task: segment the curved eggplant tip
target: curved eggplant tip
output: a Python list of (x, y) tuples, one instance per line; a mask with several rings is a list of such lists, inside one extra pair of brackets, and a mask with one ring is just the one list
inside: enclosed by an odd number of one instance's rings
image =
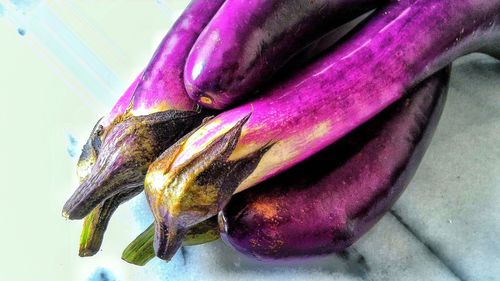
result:
[(220, 87), (215, 84), (207, 86), (199, 84), (199, 81), (185, 78), (185, 86), (189, 97), (199, 105), (205, 108), (220, 110), (226, 108), (229, 102), (225, 102), (224, 96), (225, 96), (224, 92), (220, 91)]
[(66, 219), (74, 220), (75, 219), (81, 219), (86, 215), (82, 215), (82, 214), (77, 212), (77, 209), (82, 208), (79, 206), (82, 202), (78, 199), (79, 195), (78, 193), (74, 193), (66, 202), (63, 207), (62, 212), (62, 216)]
[(168, 225), (164, 222), (155, 222), (155, 226), (154, 247), (154, 251), (157, 257), (161, 259), (166, 261), (170, 261), (182, 244), (182, 242), (187, 233), (187, 229), (183, 225), (179, 224), (172, 218), (170, 217)]
[(98, 190), (94, 189), (92, 184), (87, 181), (85, 181), (75, 192), (67, 201), (63, 207), (62, 214), (66, 219), (74, 220), (77, 219), (82, 219), (90, 213), (98, 204), (96, 201), (100, 202), (106, 198), (99, 197), (103, 195), (97, 192)]
[(130, 117), (115, 125), (106, 132), (95, 163), (92, 167), (90, 174), (83, 179), (80, 185), (64, 206), (63, 211), (68, 219), (80, 219), (87, 215), (94, 208), (104, 200), (118, 193), (142, 187), (145, 175), (149, 164), (173, 143), (200, 123), (205, 116), (201, 112), (189, 111), (179, 111), (169, 110), (142, 116), (136, 116)]

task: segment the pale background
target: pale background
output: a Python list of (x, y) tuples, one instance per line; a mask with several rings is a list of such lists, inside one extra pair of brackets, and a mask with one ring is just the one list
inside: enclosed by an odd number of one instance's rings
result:
[(93, 258), (80, 258), (77, 254), (81, 221), (65, 221), (60, 214), (62, 206), (77, 184), (74, 167), (81, 146), (97, 119), (106, 113), (128, 84), (146, 64), (160, 40), (188, 1), (144, 1), (140, 0), (88, 1), (42, 1), (0, 0), (0, 93), (2, 101), (0, 151), (1, 200), (0, 225), (0, 280), (12, 281), (121, 280), (300, 280), (313, 278), (322, 280), (500, 280), (500, 63), (486, 56), (475, 55), (462, 59), (455, 64), (448, 102), (435, 138), (412, 184), (392, 211), (351, 250), (351, 257), (345, 260), (334, 257), (301, 266), (292, 265), (275, 267), (257, 264), (240, 257), (219, 242), (187, 249), (184, 256), (177, 256), (168, 266), (157, 260), (143, 268), (130, 265), (120, 259), (121, 251), (150, 220), (142, 198), (137, 199), (118, 210), (110, 224), (101, 252)]

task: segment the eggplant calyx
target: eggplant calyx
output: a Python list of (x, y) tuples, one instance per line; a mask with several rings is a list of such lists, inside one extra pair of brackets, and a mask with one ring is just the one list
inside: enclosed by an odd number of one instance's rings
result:
[(70, 219), (81, 219), (91, 212), (94, 208), (106, 199), (116, 194), (132, 189), (140, 189), (149, 164), (166, 149), (183, 135), (201, 122), (204, 116), (200, 112), (169, 110), (142, 116), (132, 116), (113, 126), (106, 134), (97, 156), (97, 160), (93, 166), (89, 175), (85, 177), (80, 185), (64, 206), (62, 215)]
[(146, 193), (156, 221), (155, 250), (159, 257), (166, 260), (170, 259), (180, 245), (181, 241), (186, 233), (186, 229), (217, 214), (225, 205), (241, 182), (247, 178), (255, 169), (263, 156), (274, 144), (265, 145), (256, 151), (242, 158), (235, 160), (228, 160), (234, 150), (241, 135), (242, 128), (251, 116), (247, 115), (226, 132), (217, 138), (204, 149), (180, 165), (173, 167), (176, 157), (183, 149), (187, 136), (166, 151), (150, 166), (145, 182)]

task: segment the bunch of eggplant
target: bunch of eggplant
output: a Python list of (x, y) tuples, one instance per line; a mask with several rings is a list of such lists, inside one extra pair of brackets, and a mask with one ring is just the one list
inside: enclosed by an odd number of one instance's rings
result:
[(96, 124), (80, 156), (77, 169), (81, 184), (63, 207), (63, 215), (70, 219), (85, 219), (80, 244), (80, 256), (94, 255), (99, 249), (110, 218), (118, 206), (144, 190), (155, 222), (125, 249), (122, 259), (141, 266), (155, 256), (168, 261), (182, 245), (196, 245), (220, 238), (235, 250), (261, 260), (275, 260), (311, 257), (339, 252), (352, 244), (365, 233), (387, 212), (402, 193), (414, 174), (435, 130), (444, 105), (450, 74), (450, 64), (458, 57), (478, 50), (500, 58), (500, 0), (201, 0), (193, 0), (162, 41), (148, 65), (118, 101), (109, 114)]

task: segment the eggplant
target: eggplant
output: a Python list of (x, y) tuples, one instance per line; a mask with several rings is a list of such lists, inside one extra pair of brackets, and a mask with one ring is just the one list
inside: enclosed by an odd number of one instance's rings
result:
[(81, 182), (87, 178), (90, 173), (90, 171), (95, 164), (103, 139), (103, 137), (107, 128), (111, 127), (114, 122), (118, 122), (126, 112), (137, 86), (141, 82), (142, 72), (132, 83), (118, 100), (108, 115), (102, 118), (95, 124), (87, 141), (84, 145), (77, 164), (77, 175)]
[(202, 111), (188, 96), (183, 83), (183, 68), (190, 50), (198, 36), (222, 4), (224, 0), (193, 0), (164, 38), (153, 56), (146, 69), (118, 101), (108, 116), (98, 122), (84, 148), (78, 163), (78, 174), (81, 179), (81, 184), (63, 207), (63, 216), (70, 219), (80, 219), (89, 215), (85, 220), (81, 238), (80, 256), (94, 255), (101, 245), (104, 232), (111, 216), (119, 205), (142, 191), (144, 178), (148, 165), (169, 146), (201, 123), (204, 118), (211, 113)]
[[(112, 197), (100, 204), (84, 219), (83, 228), (80, 240), (80, 245), (79, 256), (93, 256), (100, 248), (107, 225), (111, 216), (120, 204), (137, 195), (142, 190), (138, 189), (134, 189), (129, 192), (122, 192)], [(334, 44), (364, 19), (367, 15), (363, 15), (331, 31), (305, 49), (297, 55), (296, 63), (309, 61), (330, 46)], [(115, 106), (106, 120), (101, 120), (101, 129), (109, 125), (110, 121), (119, 116), (128, 108), (130, 102), (126, 103), (125, 100), (130, 99), (141, 77), (140, 75), (131, 87), (128, 90), (120, 99)], [(144, 92), (142, 97), (135, 96), (135, 99), (140, 101), (149, 97)], [(145, 102), (142, 102), (143, 106), (139, 112), (146, 113)], [(294, 65), (289, 65), (291, 69), (298, 67)], [(123, 120), (124, 118), (120, 117), (115, 120)], [(86, 173), (79, 173), (84, 175), (88, 174), (88, 168)], [(155, 107), (148, 109), (153, 112)], [(149, 104), (156, 104), (150, 100)], [(95, 141), (95, 139), (90, 138), (89, 141)], [(88, 150), (92, 152), (98, 150)], [(158, 99), (156, 101), (162, 101)]]
[[(387, 212), (402, 193), (413, 176), (431, 140), (444, 106), (449, 82), (450, 66), (421, 83), (403, 98), (334, 144), (289, 170), (253, 188), (234, 195), (224, 209), (219, 214), (219, 230), (225, 243), (240, 252), (260, 260), (276, 260), (311, 257), (342, 251), (353, 243), (367, 231)], [(152, 225), (124, 249), (122, 258), (132, 264), (143, 265), (154, 257), (153, 242), (154, 229)], [(199, 236), (203, 231), (211, 234), (216, 226), (212, 218), (195, 225)]]
[(346, 1), (318, 0), (314, 1), (306, 0), (255, 0), (251, 1), (243, 0), (227, 0), (201, 34), (194, 45), (186, 63), (184, 79), (188, 93), (193, 100), (205, 107), (216, 109), (223, 109), (256, 90), (299, 51), (329, 31), (387, 2), (387, 0), (350, 0)]
[(148, 201), (155, 218), (155, 249), (157, 256), (167, 260), (172, 256), (180, 245), (187, 228), (214, 215), (226, 205), (232, 195), (255, 185), (284, 171), (338, 140), (398, 100), (411, 88), (451, 62), (456, 58), (495, 43), (500, 31), (500, 0), (406, 0), (395, 1), (374, 13), (367, 22), (334, 50), (272, 88), (265, 94), (255, 100), (220, 114), (172, 146), (150, 165), (145, 181), (145, 189)]
[(343, 251), (361, 237), (388, 211), (403, 192), (416, 171), (436, 128), (445, 103), (450, 73), (447, 67), (420, 84), (409, 94), (340, 140), (319, 153), (280, 175), (233, 196), (219, 216), (221, 235), (224, 242), (240, 252), (260, 260), (275, 260), (305, 258)]

